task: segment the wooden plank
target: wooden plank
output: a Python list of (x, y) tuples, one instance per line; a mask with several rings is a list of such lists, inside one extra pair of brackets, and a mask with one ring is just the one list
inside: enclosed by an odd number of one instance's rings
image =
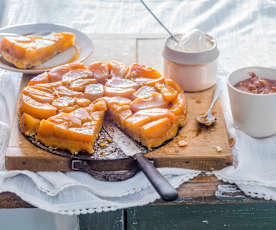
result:
[(124, 226), (125, 219), (124, 218), (124, 210), (118, 210), (116, 211), (106, 212), (90, 214), (80, 215), (79, 218), (79, 222), (80, 230), (98, 230), (96, 229), (103, 230), (121, 230), (125, 229)]
[(0, 193), (0, 208), (2, 209), (19, 208), (33, 208), (33, 206), (24, 201), (19, 197), (16, 194), (8, 192), (2, 192), (4, 193)]
[(147, 206), (128, 209), (127, 218), (127, 230), (140, 230), (144, 229), (159, 230), (180, 230), (191, 229), (195, 230), (200, 229), (210, 230), (221, 229), (241, 229), (245, 230), (254, 229), (276, 229), (276, 221), (275, 217), (276, 205), (275, 203), (253, 203), (251, 204), (217, 204), (209, 205), (203, 204), (199, 205), (173, 206)]
[(127, 65), (131, 65), (131, 64), (136, 62), (136, 39), (134, 38), (118, 37), (114, 37), (117, 39), (111, 39), (112, 37), (104, 35), (95, 37), (92, 35), (89, 37), (92, 39), (94, 47), (94, 51), (90, 58), (88, 58), (85, 62), (85, 64), (89, 64), (92, 62), (97, 61), (101, 61), (106, 62), (110, 60), (116, 60), (123, 63)]
[[(276, 203), (269, 201), (265, 201), (261, 199), (254, 199), (247, 197), (234, 185), (228, 184), (218, 180), (218, 179), (213, 176), (208, 176), (201, 174), (189, 182), (181, 185), (178, 189), (179, 195), (179, 199), (175, 202), (165, 202), (160, 200), (156, 201), (153, 205), (159, 205), (163, 206), (170, 205), (176, 206), (181, 205), (208, 204), (241, 203), (239, 204), (256, 203)], [(32, 206), (20, 199), (16, 194), (12, 193), (0, 193), (0, 208), (27, 208)]]
[(154, 39), (138, 38), (137, 41), (137, 62), (140, 64), (146, 65), (156, 69), (161, 73), (163, 73), (163, 63), (162, 52), (165, 40), (162, 36), (158, 39)]

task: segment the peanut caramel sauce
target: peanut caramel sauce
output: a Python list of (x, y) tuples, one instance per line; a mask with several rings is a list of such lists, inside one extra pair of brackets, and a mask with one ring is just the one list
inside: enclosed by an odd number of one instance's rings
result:
[(274, 80), (258, 77), (255, 73), (251, 72), (247, 74), (249, 74), (250, 78), (247, 79), (239, 82), (234, 85), (234, 87), (245, 92), (256, 94), (269, 94), (276, 93), (276, 80)]

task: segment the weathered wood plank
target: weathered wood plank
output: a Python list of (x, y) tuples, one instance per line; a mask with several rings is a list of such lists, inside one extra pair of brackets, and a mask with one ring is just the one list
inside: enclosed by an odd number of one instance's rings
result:
[(163, 73), (163, 63), (162, 52), (165, 40), (165, 39), (161, 37), (162, 38), (156, 39), (148, 39), (138, 38), (137, 41), (137, 62), (140, 64), (146, 65), (156, 69), (161, 73)]
[[(244, 195), (235, 185), (231, 185), (218, 180), (213, 176), (200, 175), (187, 183), (182, 184), (178, 189), (179, 195), (179, 199), (175, 202), (165, 202), (158, 200), (153, 205), (167, 205), (178, 206), (182, 205), (203, 204), (213, 204), (236, 203), (244, 204), (249, 203), (276, 203), (271, 201), (265, 201), (261, 199), (252, 199)], [(0, 208), (27, 208), (32, 206), (25, 202), (13, 193), (0, 193)]]
[(136, 62), (136, 39), (134, 38), (118, 38), (115, 36), (118, 39), (106, 39), (111, 37), (109, 36), (105, 36), (99, 37), (97, 38), (92, 35), (89, 37), (92, 39), (94, 47), (94, 51), (91, 56), (85, 62), (85, 64), (89, 64), (92, 62), (97, 61), (101, 61), (106, 62), (112, 60), (116, 60), (123, 63), (127, 65), (130, 65)]
[(16, 194), (8, 192), (2, 192), (4, 193), (0, 193), (0, 208), (2, 209), (19, 208), (33, 208), (33, 206), (24, 201), (19, 197)]
[(79, 216), (79, 220), (80, 230), (125, 230), (124, 225), (125, 221), (124, 216), (124, 211), (122, 210), (117, 210), (119, 211), (106, 212), (90, 214), (81, 215)]
[(261, 204), (253, 203), (251, 204), (217, 204), (205, 205), (207, 204), (200, 205), (178, 206), (149, 206), (133, 208), (128, 209), (127, 220), (127, 230), (142, 230), (146, 229), (157, 230), (186, 230), (193, 230), (202, 229), (206, 230), (225, 229), (241, 229), (245, 230), (250, 229), (276, 229), (276, 221), (275, 217), (276, 207), (276, 203), (263, 203)]

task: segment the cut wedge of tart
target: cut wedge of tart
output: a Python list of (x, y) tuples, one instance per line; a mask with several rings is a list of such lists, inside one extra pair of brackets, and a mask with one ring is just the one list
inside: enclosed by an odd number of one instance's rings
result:
[(23, 90), (20, 97), (19, 112), (19, 127), (25, 135), (32, 136), (41, 143), (49, 147), (69, 150), (73, 155), (85, 150), (92, 155), (94, 144), (101, 129), (104, 117), (108, 116), (126, 133), (134, 139), (149, 148), (158, 146), (175, 136), (179, 127), (184, 125), (186, 120), (186, 102), (184, 93), (175, 82), (162, 76), (154, 69), (141, 65), (135, 64), (129, 67), (115, 61), (107, 63), (98, 62), (90, 64), (87, 69), (83, 64), (70, 64), (61, 66), (33, 78)]
[(14, 65), (18, 68), (25, 69), (40, 65), (48, 60), (57, 54), (64, 51), (68, 48), (74, 44), (75, 36), (71, 33), (62, 32), (60, 33), (53, 33), (49, 35), (45, 36), (34, 36), (30, 35), (26, 36), (9, 36), (5, 37), (1, 40), (0, 47), (0, 52), (3, 58)]

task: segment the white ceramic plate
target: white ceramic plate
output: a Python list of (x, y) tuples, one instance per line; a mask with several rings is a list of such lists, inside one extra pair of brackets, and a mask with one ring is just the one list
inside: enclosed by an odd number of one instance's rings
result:
[[(79, 57), (71, 62), (77, 63), (78, 62), (82, 62), (86, 59), (92, 54), (93, 50), (93, 46), (92, 42), (87, 35), (79, 31), (69, 27), (61, 25), (52, 24), (44, 23), (38, 24), (32, 24), (18, 25), (9, 27), (5, 27), (0, 29), (0, 33), (13, 33), (22, 35), (31, 34), (44, 34), (52, 32), (70, 32), (75, 34), (75, 45), (79, 52)], [(20, 69), (9, 63), (5, 62), (0, 55), (0, 68), (6, 69), (12, 71), (25, 73), (30, 74), (34, 74), (43, 72), (48, 70), (52, 68), (65, 63), (72, 59), (75, 53), (75, 47), (70, 47), (65, 51), (58, 54), (46, 62), (39, 66), (29, 69)]]

